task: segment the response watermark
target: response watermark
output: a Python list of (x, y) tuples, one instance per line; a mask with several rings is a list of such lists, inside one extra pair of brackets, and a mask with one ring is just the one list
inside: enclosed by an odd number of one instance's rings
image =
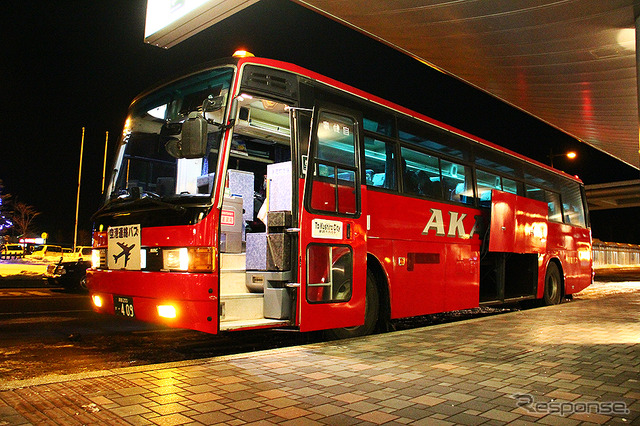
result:
[(516, 405), (523, 408), (531, 413), (554, 414), (558, 414), (563, 416), (575, 414), (590, 414), (613, 415), (625, 415), (630, 413), (626, 403), (622, 401), (604, 401), (600, 402), (594, 401), (581, 402), (583, 401), (569, 402), (564, 401), (536, 402), (532, 394), (515, 394), (511, 396), (516, 400)]

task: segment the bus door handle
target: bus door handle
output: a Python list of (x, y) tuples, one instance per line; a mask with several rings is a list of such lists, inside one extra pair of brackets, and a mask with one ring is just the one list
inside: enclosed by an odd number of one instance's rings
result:
[(351, 224), (349, 223), (347, 223), (346, 234), (346, 239), (350, 239), (351, 237)]

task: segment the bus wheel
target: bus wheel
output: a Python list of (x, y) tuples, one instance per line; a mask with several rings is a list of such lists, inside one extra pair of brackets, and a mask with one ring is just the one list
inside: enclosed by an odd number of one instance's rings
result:
[(375, 278), (372, 272), (368, 270), (367, 273), (366, 292), (365, 305), (365, 319), (364, 324), (359, 326), (349, 327), (327, 330), (326, 333), (327, 337), (333, 339), (340, 339), (356, 337), (372, 334), (375, 330), (378, 319), (379, 307), (379, 297), (377, 287), (375, 282)]
[(545, 278), (545, 284), (543, 298), (543, 304), (546, 306), (559, 304), (561, 300), (561, 286), (562, 280), (560, 272), (556, 264), (552, 262), (548, 265)]

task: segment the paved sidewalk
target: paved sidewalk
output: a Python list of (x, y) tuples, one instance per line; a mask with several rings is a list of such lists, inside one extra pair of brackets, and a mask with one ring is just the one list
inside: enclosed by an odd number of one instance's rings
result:
[[(43, 424), (131, 424), (135, 425), (222, 424), (234, 425), (255, 424), (313, 425), (388, 424), (434, 425), (441, 424), (493, 425), (502, 424), (640, 424), (640, 291), (626, 294), (412, 330), (343, 341), (332, 342), (218, 358), (131, 368), (46, 379), (37, 382), (0, 383), (0, 425)], [(584, 413), (588, 408), (599, 412)]]

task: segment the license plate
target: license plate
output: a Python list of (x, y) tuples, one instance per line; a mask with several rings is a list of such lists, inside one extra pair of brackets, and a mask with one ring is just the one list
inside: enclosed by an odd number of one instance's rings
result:
[(130, 318), (135, 318), (133, 299), (132, 297), (123, 296), (119, 296), (115, 295), (114, 298), (114, 304), (115, 314), (123, 316)]

